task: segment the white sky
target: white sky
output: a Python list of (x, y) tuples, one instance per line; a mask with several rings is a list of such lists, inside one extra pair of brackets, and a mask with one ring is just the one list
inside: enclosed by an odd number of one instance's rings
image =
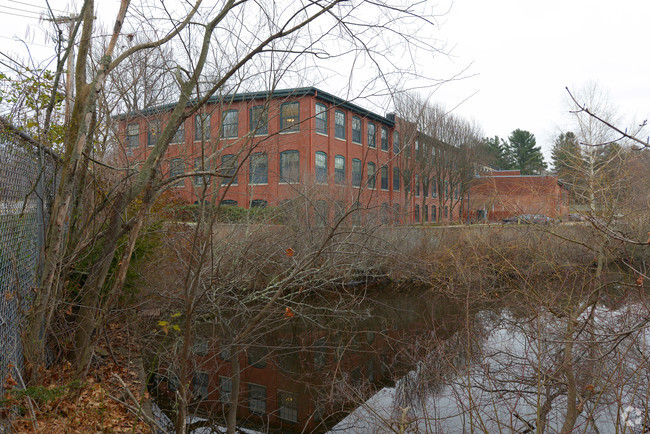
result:
[[(439, 19), (440, 28), (435, 36), (445, 39), (453, 56), (445, 62), (435, 60), (431, 66), (432, 75), (439, 77), (451, 74), (472, 63), (468, 71), (469, 78), (445, 85), (434, 94), (434, 100), (450, 108), (469, 97), (455, 113), (474, 120), (483, 127), (485, 135), (507, 137), (516, 127), (533, 132), (548, 159), (554, 136), (569, 126), (566, 85), (575, 90), (595, 80), (608, 95), (611, 101), (626, 119), (634, 118), (640, 121), (650, 116), (649, 60), (646, 46), (650, 39), (646, 29), (650, 14), (650, 2), (639, 0), (554, 0), (537, 1), (523, 0), (456, 0), (449, 10), (450, 0), (439, 0), (439, 12), (450, 11)], [(46, 40), (36, 17), (45, 7), (44, 0), (0, 0), (0, 51), (6, 54), (19, 53), (25, 58), (25, 45), (15, 43), (11, 39), (24, 39), (35, 57), (44, 59)], [(54, 0), (50, 3), (57, 12), (68, 10), (66, 0)], [(118, 0), (106, 0), (97, 3), (115, 10)], [(6, 67), (0, 64), (0, 71), (6, 71)]]

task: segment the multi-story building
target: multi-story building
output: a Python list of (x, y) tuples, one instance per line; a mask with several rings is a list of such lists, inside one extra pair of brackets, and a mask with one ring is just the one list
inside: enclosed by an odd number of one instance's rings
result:
[[(365, 209), (379, 211), (382, 222), (414, 222), (420, 220), (416, 213), (415, 182), (420, 182), (413, 170), (405, 170), (407, 160), (415, 157), (414, 150), (415, 138), (401, 137), (400, 124), (392, 113), (382, 116), (316, 88), (309, 87), (265, 92), (241, 93), (212, 99), (199, 113), (187, 119), (177, 132), (167, 152), (167, 159), (162, 169), (170, 177), (213, 169), (219, 176), (216, 182), (205, 176), (187, 176), (172, 186), (179, 199), (188, 203), (194, 203), (214, 194), (221, 204), (245, 207), (258, 206), (276, 206), (299, 195), (314, 195), (313, 202), (327, 208), (327, 213), (334, 213), (330, 206), (343, 207), (355, 204)], [(173, 106), (168, 105), (122, 116), (120, 120), (121, 136), (124, 140), (125, 154), (130, 162), (140, 161), (147, 157)], [(440, 212), (439, 221), (445, 217)]]

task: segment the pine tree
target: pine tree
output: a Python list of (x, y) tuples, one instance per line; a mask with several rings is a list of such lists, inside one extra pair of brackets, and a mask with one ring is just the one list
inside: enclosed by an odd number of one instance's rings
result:
[(525, 130), (515, 129), (509, 137), (509, 143), (508, 150), (513, 162), (513, 168), (520, 170), (522, 175), (539, 174), (547, 168), (546, 162), (544, 161), (540, 146), (536, 146), (535, 135)]
[(553, 172), (557, 175), (559, 179), (563, 180), (573, 185), (575, 182), (575, 178), (582, 165), (582, 158), (580, 146), (574, 133), (569, 131), (565, 133), (561, 133), (555, 140), (552, 152)]
[(509, 152), (507, 142), (495, 135), (493, 138), (484, 138), (484, 146), (490, 158), (490, 163), (502, 170), (506, 170), (512, 168), (512, 161)]

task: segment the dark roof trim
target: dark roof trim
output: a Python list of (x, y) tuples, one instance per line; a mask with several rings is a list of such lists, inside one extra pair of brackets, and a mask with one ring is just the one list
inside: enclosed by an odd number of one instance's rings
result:
[[(325, 102), (351, 111), (373, 120), (384, 124), (392, 128), (395, 124), (394, 120), (382, 116), (314, 87), (297, 88), (285, 89), (270, 91), (248, 92), (222, 96), (213, 96), (208, 100), (208, 104), (226, 104), (243, 101), (262, 100), (270, 98), (285, 98), (307, 96), (314, 96), (318, 99)], [(134, 117), (138, 115), (145, 116), (171, 111), (175, 107), (176, 103), (172, 103), (150, 108), (136, 112), (132, 112), (116, 116), (119, 119)], [(195, 104), (195, 99), (188, 103), (188, 106)]]

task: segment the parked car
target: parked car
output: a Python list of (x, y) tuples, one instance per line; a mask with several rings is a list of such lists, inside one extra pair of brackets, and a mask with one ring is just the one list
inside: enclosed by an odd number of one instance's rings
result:
[(503, 223), (531, 224), (548, 224), (552, 222), (552, 219), (545, 215), (539, 214), (524, 214), (515, 216), (503, 219)]

